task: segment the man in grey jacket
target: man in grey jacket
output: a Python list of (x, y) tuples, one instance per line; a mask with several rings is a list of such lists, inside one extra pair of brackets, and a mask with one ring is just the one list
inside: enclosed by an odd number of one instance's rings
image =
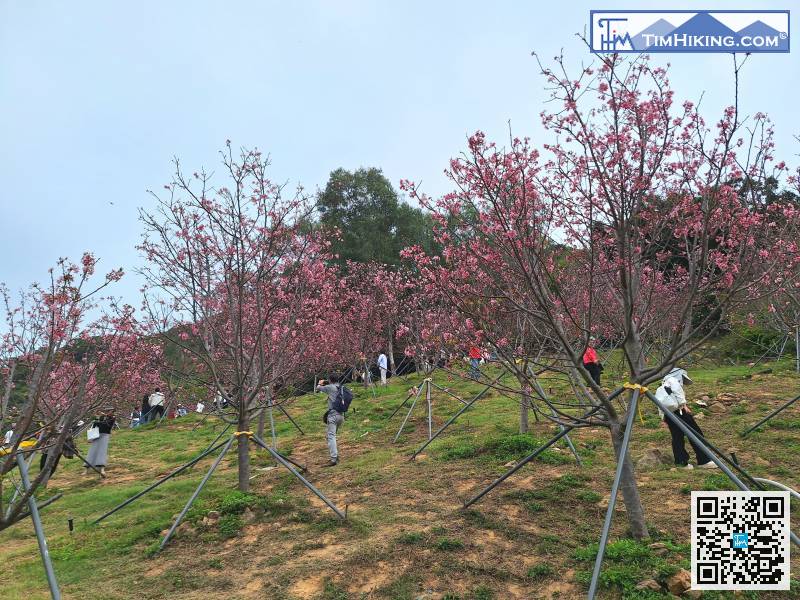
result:
[(325, 466), (330, 467), (338, 465), (338, 452), (336, 435), (339, 427), (344, 422), (344, 415), (338, 412), (333, 409), (334, 403), (339, 392), (339, 378), (333, 375), (327, 383), (324, 379), (319, 381), (315, 391), (327, 394), (327, 402), (328, 410), (326, 414), (326, 438), (331, 460)]

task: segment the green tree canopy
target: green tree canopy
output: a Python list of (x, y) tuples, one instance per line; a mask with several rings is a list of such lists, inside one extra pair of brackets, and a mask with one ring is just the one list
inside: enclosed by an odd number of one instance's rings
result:
[(401, 264), (400, 251), (404, 248), (416, 244), (433, 253), (435, 244), (432, 236), (430, 216), (424, 211), (401, 200), (389, 181), (378, 168), (358, 169), (354, 173), (341, 168), (332, 172), (324, 189), (318, 194), (318, 205), (321, 225), (340, 228), (342, 239), (334, 241), (333, 248), (342, 263), (348, 260), (359, 262), (374, 261), (389, 265)]

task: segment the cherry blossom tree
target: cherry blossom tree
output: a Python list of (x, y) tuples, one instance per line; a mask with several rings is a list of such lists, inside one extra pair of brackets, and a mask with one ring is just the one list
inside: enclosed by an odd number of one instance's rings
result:
[[(542, 122), (550, 138), (535, 148), (530, 140), (511, 137), (502, 149), (479, 132), (469, 138), (467, 151), (451, 161), (448, 173), (456, 189), (438, 200), (428, 198), (410, 181), (401, 186), (435, 214), (437, 236), (444, 249), (441, 259), (417, 252), (417, 263), (429, 283), (445, 291), (452, 306), (483, 336), (492, 331), (499, 310), (536, 329), (552, 348), (548, 362), (555, 356), (579, 376), (587, 394), (570, 409), (561, 409), (558, 422), (581, 426), (589, 423), (608, 427), (617, 454), (623, 440), (626, 405), (592, 380), (581, 359), (590, 335), (599, 333), (620, 339), (629, 382), (646, 384), (657, 379), (708, 340), (736, 308), (761, 295), (773, 284), (770, 275), (793, 250), (792, 234), (798, 214), (794, 203), (765, 201), (761, 182), (786, 170), (784, 164), (773, 165), (772, 127), (763, 113), (746, 119), (735, 102), (712, 127), (706, 124), (695, 103), (676, 104), (665, 69), (651, 66), (645, 56), (629, 60), (613, 54), (571, 76), (562, 58), (556, 58), (554, 67), (540, 65), (556, 108), (542, 113)], [(623, 463), (621, 488), (633, 536), (646, 537), (648, 533), (629, 455), (617, 456)], [(658, 339), (662, 351), (648, 357), (645, 349)], [(500, 348), (514, 339), (512, 331), (495, 341)], [(581, 417), (582, 410), (596, 410), (593, 418)]]
[[(146, 309), (163, 338), (193, 357), (197, 374), (214, 392), (228, 396), (238, 430), (249, 431), (251, 418), (262, 410), (271, 386), (279, 381), (284, 384), (301, 375), (296, 370), (297, 361), (312, 348), (325, 347), (325, 336), (331, 294), (318, 292), (327, 280), (328, 243), (301, 227), (312, 210), (301, 188), (288, 198), (283, 187), (272, 182), (267, 175), (269, 159), (257, 150), (243, 150), (235, 155), (229, 141), (221, 158), (227, 185), (214, 186), (211, 173), (200, 171), (187, 176), (176, 159), (174, 176), (163, 194), (152, 194), (156, 201), (154, 210), (140, 212), (146, 230), (141, 248), (149, 262), (143, 273), (147, 280)], [(249, 443), (240, 435), (238, 448), (239, 490), (249, 489)]]
[(0, 430), (14, 429), (8, 452), (0, 461), (0, 486), (7, 480), (4, 476), (16, 467), (16, 454), (23, 441), (35, 441), (35, 451), (48, 451), (48, 461), (44, 469), (32, 480), (30, 489), (16, 495), (10, 505), (0, 508), (0, 530), (17, 521), (28, 500), (46, 480), (51, 466), (76, 422), (91, 415), (98, 408), (119, 403), (132, 386), (148, 375), (147, 366), (155, 350), (139, 337), (130, 307), (117, 305), (112, 299), (100, 297), (101, 291), (122, 276), (122, 270), (111, 271), (103, 279), (95, 276), (97, 259), (87, 252), (78, 265), (62, 258), (52, 270), (47, 285), (34, 284), (16, 296), (5, 287), (0, 288), (5, 312), (5, 326), (0, 341), (0, 388), (3, 394), (0, 406)]

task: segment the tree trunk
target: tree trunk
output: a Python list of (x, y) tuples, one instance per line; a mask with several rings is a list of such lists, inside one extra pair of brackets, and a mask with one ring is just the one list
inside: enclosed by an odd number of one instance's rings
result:
[(521, 389), (520, 398), (520, 407), (519, 432), (522, 434), (528, 433), (529, 429), (529, 422), (528, 415), (530, 403), (530, 388), (523, 384)]
[[(243, 492), (248, 492), (250, 484), (249, 437), (244, 435), (238, 435), (238, 489)], [(243, 407), (239, 413), (238, 428), (239, 431), (248, 431), (249, 425), (249, 419), (246, 418), (247, 412)]]
[(388, 338), (388, 356), (390, 371), (390, 373), (394, 374), (396, 370), (395, 362), (394, 358), (393, 339), (394, 332), (391, 329)]
[(637, 377), (646, 367), (646, 364), (641, 336), (635, 327), (631, 327), (623, 345), (629, 365), (630, 374), (635, 382)]
[[(623, 458), (623, 468), (620, 483), (620, 489), (625, 507), (630, 533), (633, 538), (639, 540), (649, 538), (649, 532), (645, 520), (644, 512), (636, 481), (634, 467), (630, 458), (630, 453), (626, 452)], [(617, 460), (620, 460), (619, 454), (624, 434), (624, 424), (611, 418), (610, 427), (612, 442)]]

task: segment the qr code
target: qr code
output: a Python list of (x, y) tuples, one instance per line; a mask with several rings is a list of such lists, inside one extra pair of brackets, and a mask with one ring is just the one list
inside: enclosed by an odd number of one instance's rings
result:
[(790, 566), (789, 525), (790, 502), (788, 492), (737, 492), (721, 491), (693, 492), (691, 510), (691, 574), (692, 590), (790, 590)]

